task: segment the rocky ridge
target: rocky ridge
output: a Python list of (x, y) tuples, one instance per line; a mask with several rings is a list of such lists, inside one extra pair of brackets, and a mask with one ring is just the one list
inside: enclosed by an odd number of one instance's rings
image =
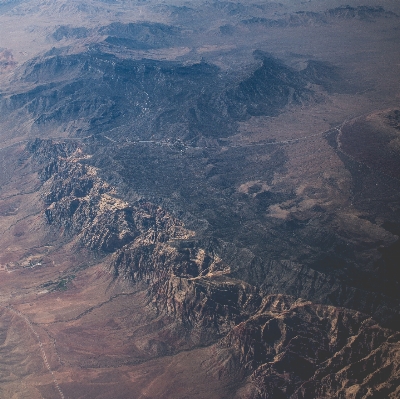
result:
[[(400, 215), (397, 165), (399, 112), (397, 79), (399, 6), (395, 0), (386, 1), (385, 8), (350, 0), (349, 5), (335, 8), (339, 1), (213, 2), (98, 0), (0, 0), (0, 76), (1, 80), (0, 111), (1, 321), (0, 397), (69, 398), (250, 399), (257, 398), (394, 398), (399, 396), (399, 301)], [(371, 112), (384, 107), (388, 109), (376, 120)]]
[[(26, 118), (31, 121), (27, 126), (27, 130), (38, 136), (70, 133), (82, 137), (107, 131), (109, 136), (115, 140), (124, 140), (158, 138), (182, 139), (194, 145), (204, 138), (220, 139), (236, 133), (238, 123), (254, 116), (274, 116), (290, 105), (308, 104), (321, 101), (328, 91), (339, 91), (343, 89), (337, 68), (320, 61), (310, 61), (307, 67), (299, 72), (270, 55), (257, 50), (254, 54), (257, 63), (247, 76), (239, 78), (226, 76), (218, 66), (203, 61), (196, 63), (185, 64), (178, 62), (145, 59), (139, 60), (120, 58), (119, 53), (120, 43), (106, 45), (92, 44), (89, 52), (73, 54), (52, 50), (21, 67), (14, 82), (17, 87), (24, 81), (24, 85), (14, 94), (3, 93), (0, 97), (1, 121), (8, 125), (10, 118)], [(107, 28), (118, 32), (145, 29), (141, 24), (132, 26), (119, 25)], [(120, 33), (122, 41), (127, 34)]]
[[(217, 345), (219, 360), (231, 367), (239, 362), (250, 373), (247, 383), (238, 396), (242, 398), (289, 398), (293, 399), (342, 397), (351, 398), (384, 398), (396, 398), (399, 392), (398, 382), (400, 370), (398, 361), (399, 351), (399, 334), (379, 326), (374, 320), (363, 314), (345, 309), (319, 305), (285, 296), (278, 295), (265, 297), (257, 313), (248, 320), (238, 325)], [(217, 371), (222, 374), (232, 372), (229, 368)]]
[(395, 331), (383, 328), (367, 315), (356, 311), (332, 306), (320, 305), (285, 295), (267, 295), (258, 288), (232, 277), (231, 267), (212, 251), (206, 251), (196, 242), (194, 232), (187, 230), (180, 221), (158, 206), (142, 201), (132, 204), (118, 198), (114, 188), (102, 180), (93, 166), (88, 165), (83, 146), (75, 142), (57, 143), (47, 140), (37, 140), (27, 147), (41, 165), (42, 196), (45, 206), (44, 217), (52, 229), (60, 229), (63, 236), (98, 253), (109, 256), (109, 272), (115, 283), (145, 288), (149, 302), (163, 318), (163, 329), (157, 334), (156, 357), (208, 345), (212, 354), (204, 366), (221, 379), (234, 377), (242, 381), (237, 398), (279, 398), (304, 399), (314, 397), (330, 397), (335, 394), (353, 398), (374, 397), (384, 394), (393, 399), (398, 392), (399, 364), (388, 360), (398, 358), (400, 337)]
[(112, 254), (110, 262), (110, 272), (114, 279), (128, 280), (130, 284), (147, 285), (149, 297), (157, 309), (167, 315), (171, 315), (192, 330), (200, 330), (195, 333), (205, 335), (197, 344), (209, 343), (232, 326), (260, 301), (256, 290), (246, 283), (222, 277), (230, 272), (229, 267), (216, 255), (198, 247), (193, 240), (194, 232), (187, 230), (180, 221), (161, 208), (148, 202), (140, 201), (131, 205), (115, 196), (115, 190), (98, 176), (95, 168), (84, 163), (85, 158), (79, 145), (71, 143), (65, 146), (45, 140), (36, 140), (29, 148), (39, 162), (43, 161), (41, 154), (51, 155), (55, 160), (44, 166), (39, 174), (43, 181), (42, 196), (45, 205), (44, 216), (48, 225), (59, 229), (59, 233), (66, 239), (73, 240), (77, 245), (86, 247), (101, 254)]
[(83, 162), (89, 157), (82, 154), (82, 150), (77, 143), (59, 144), (53, 144), (51, 140), (37, 140), (27, 148), (34, 153), (37, 162), (43, 162), (42, 153), (46, 157), (52, 156), (52, 161), (44, 165), (38, 175), (43, 182), (42, 195), (45, 206), (45, 217), (48, 224), (60, 227), (64, 236), (75, 237), (77, 242), (91, 249), (106, 252), (113, 252), (134, 240), (138, 235), (151, 237), (162, 242), (169, 239), (182, 239), (190, 237), (192, 233), (184, 229), (181, 223), (161, 209), (151, 204), (144, 202), (132, 206), (115, 196), (115, 189), (98, 177), (96, 168)]

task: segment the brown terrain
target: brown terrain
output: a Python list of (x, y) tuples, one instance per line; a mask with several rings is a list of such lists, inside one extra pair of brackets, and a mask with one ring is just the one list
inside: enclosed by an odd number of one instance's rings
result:
[[(37, 141), (29, 145), (13, 146), (4, 159), (12, 179), (3, 179), (2, 188), (9, 194), (0, 198), (3, 218), (2, 291), (1, 327), (3, 356), (1, 388), (3, 397), (54, 398), (58, 396), (72, 398), (122, 398), (235, 397), (239, 398), (290, 397), (297, 398), (318, 397), (368, 397), (368, 391), (377, 397), (397, 397), (399, 376), (399, 333), (381, 326), (368, 315), (353, 310), (323, 305), (285, 295), (266, 295), (247, 283), (230, 277), (230, 266), (215, 254), (193, 245), (190, 239), (195, 234), (160, 207), (141, 201), (133, 204), (120, 200), (111, 187), (99, 177), (96, 168), (85, 165), (84, 146), (78, 142)], [(348, 123), (340, 134), (348, 132)]]
[(217, 2), (204, 4), (108, 1), (9, 1), (0, 2), (0, 399), (55, 399), (127, 399), (234, 398), (239, 399), (400, 398), (400, 238), (400, 112), (398, 102), (399, 6), (389, 0), (384, 9), (371, 0), (344, 6), (335, 1), (309, 2), (294, 6), (291, 2)]

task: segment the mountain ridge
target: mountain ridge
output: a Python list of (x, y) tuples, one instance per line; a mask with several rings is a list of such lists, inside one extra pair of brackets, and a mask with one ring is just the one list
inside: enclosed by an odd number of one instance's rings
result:
[(400, 187), (396, 173), (399, 127), (398, 86), (398, 4), (389, 0), (384, 8), (371, 1), (341, 6), (338, 1), (260, 3), (252, 0), (240, 3), (225, 2), (139, 1), (26, 1), (0, 2), (0, 396), (5, 399), (104, 398), (290, 399), (333, 398), (396, 398), (399, 394), (399, 283), (396, 272), (399, 266)]

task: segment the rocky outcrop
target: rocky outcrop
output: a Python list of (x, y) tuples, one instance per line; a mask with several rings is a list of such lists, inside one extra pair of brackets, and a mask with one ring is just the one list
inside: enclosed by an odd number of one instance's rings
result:
[[(85, 157), (78, 143), (66, 145), (37, 140), (28, 147), (38, 161), (44, 163), (39, 174), (43, 181), (42, 196), (45, 206), (44, 214), (47, 224), (60, 229), (63, 236), (101, 254), (112, 253), (110, 271), (115, 280), (126, 280), (131, 284), (147, 286), (149, 300), (160, 314), (164, 314), (175, 329), (185, 330), (191, 345), (203, 345), (212, 343), (256, 310), (261, 300), (257, 289), (243, 282), (229, 278), (230, 268), (215, 254), (200, 248), (193, 239), (194, 233), (186, 229), (180, 221), (158, 206), (142, 201), (130, 204), (116, 197), (114, 189), (99, 177), (96, 168), (85, 163)], [(52, 160), (45, 164), (46, 158)], [(168, 346), (175, 347), (170, 341)], [(171, 338), (163, 337), (167, 342)]]
[[(264, 298), (259, 310), (246, 321), (234, 327), (228, 335), (217, 344), (218, 358), (210, 361), (209, 367), (222, 378), (231, 373), (248, 373), (246, 385), (239, 391), (239, 398), (289, 398), (293, 399), (342, 397), (350, 398), (373, 397), (396, 397), (398, 391), (397, 382), (400, 371), (399, 365), (400, 335), (391, 330), (382, 328), (366, 315), (342, 308), (318, 305), (281, 295), (273, 295)], [(232, 366), (221, 368), (221, 364)]]
[(173, 323), (184, 327), (190, 336), (190, 340), (199, 345), (209, 344), (230, 330), (234, 325), (243, 320), (255, 311), (261, 300), (257, 290), (253, 287), (240, 281), (229, 278), (229, 267), (217, 256), (197, 247), (193, 242), (159, 242), (154, 235), (136, 238), (133, 244), (123, 247), (112, 256), (111, 269), (115, 277), (127, 279), (133, 284), (147, 283), (148, 297), (161, 314), (167, 315), (173, 318)]
[(28, 146), (29, 151), (33, 153), (37, 162), (44, 164), (38, 174), (44, 182), (42, 189), (42, 197), (46, 208), (44, 212), (47, 224), (60, 227), (64, 236), (72, 237), (85, 246), (93, 250), (107, 252), (113, 252), (127, 244), (132, 243), (137, 236), (150, 237), (161, 242), (169, 239), (184, 238), (190, 237), (191, 233), (184, 229), (181, 223), (159, 207), (146, 202), (141, 202), (131, 205), (115, 196), (115, 191), (111, 186), (98, 177), (96, 168), (85, 163), (82, 150), (77, 143), (60, 144), (45, 140), (37, 140)]
[[(109, 270), (115, 284), (126, 284), (146, 291), (148, 303), (158, 315), (157, 327), (151, 337), (151, 356), (161, 356), (208, 345), (213, 354), (204, 365), (220, 379), (235, 377), (242, 384), (237, 393), (237, 398), (285, 398), (296, 399), (340, 397), (395, 397), (399, 375), (399, 334), (378, 324), (367, 314), (335, 306), (317, 305), (298, 297), (311, 295), (323, 299), (327, 292), (342, 292), (345, 288), (334, 279), (328, 280), (323, 274), (289, 262), (271, 262), (267, 267), (258, 265), (257, 259), (248, 259), (251, 266), (246, 265), (246, 254), (234, 251), (219, 240), (196, 240), (195, 233), (189, 230), (176, 218), (161, 207), (146, 201), (127, 202), (118, 197), (114, 188), (100, 177), (98, 168), (90, 165), (82, 144), (72, 141), (65, 143), (37, 140), (27, 146), (40, 166), (39, 175), (43, 182), (42, 196), (45, 207), (44, 215), (49, 227), (59, 229), (65, 237), (102, 255), (109, 255)], [(344, 292), (340, 295), (352, 305), (359, 295), (368, 303), (368, 298), (362, 292)], [(241, 269), (249, 270), (247, 279), (265, 281), (259, 288), (238, 278)], [(273, 291), (291, 291), (295, 296), (267, 293)], [(370, 297), (371, 312), (383, 311), (380, 307), (375, 308)], [(235, 257), (239, 257), (244, 264), (238, 267)], [(222, 254), (228, 261), (222, 259), (218, 254)]]

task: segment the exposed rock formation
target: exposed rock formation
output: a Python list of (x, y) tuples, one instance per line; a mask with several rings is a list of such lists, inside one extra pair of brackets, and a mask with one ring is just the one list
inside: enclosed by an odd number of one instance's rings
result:
[[(234, 372), (244, 372), (251, 375), (237, 397), (244, 398), (289, 398), (294, 399), (342, 397), (347, 398), (378, 397), (396, 398), (399, 392), (398, 381), (400, 376), (399, 353), (399, 334), (392, 330), (384, 329), (366, 315), (346, 309), (317, 305), (304, 301), (278, 295), (265, 297), (259, 309), (251, 318), (235, 327), (216, 347), (218, 351), (218, 361), (210, 361), (210, 367), (222, 376)], [(231, 366), (222, 369), (217, 366), (223, 363)], [(241, 365), (241, 369), (235, 371), (237, 364)]]
[[(383, 328), (366, 314), (339, 307), (314, 304), (308, 301), (284, 295), (262, 295), (259, 289), (231, 276), (231, 268), (213, 251), (202, 249), (194, 238), (194, 233), (186, 229), (180, 221), (158, 206), (140, 201), (132, 205), (116, 197), (115, 190), (98, 176), (97, 169), (84, 161), (88, 159), (77, 143), (60, 144), (37, 140), (28, 147), (42, 165), (40, 175), (44, 182), (42, 190), (47, 224), (62, 227), (64, 235), (97, 252), (112, 253), (109, 270), (116, 283), (121, 282), (146, 289), (149, 304), (161, 316), (159, 329), (149, 343), (151, 356), (160, 356), (211, 344), (210, 350), (213, 354), (203, 366), (220, 379), (235, 378), (242, 382), (236, 398), (283, 398), (298, 399), (340, 397), (358, 398), (365, 397), (382, 397), (395, 398), (398, 393), (400, 337), (395, 331)], [(271, 285), (277, 277), (282, 291), (286, 278), (273, 276), (283, 272), (286, 265), (271, 264), (269, 280)], [(314, 278), (314, 294), (328, 283)], [(289, 276), (297, 269), (297, 278), (305, 273), (289, 263), (287, 271)], [(309, 294), (305, 286), (297, 294)], [(50, 153), (53, 160), (46, 164)], [(292, 290), (297, 289), (292, 281)]]
[[(96, 168), (84, 163), (85, 157), (77, 143), (59, 144), (44, 140), (38, 140), (28, 146), (29, 150), (34, 153), (37, 161), (44, 164), (38, 176), (44, 181), (42, 192), (42, 197), (46, 205), (45, 216), (48, 224), (58, 226), (63, 229), (63, 234), (71, 237), (75, 236), (79, 242), (93, 250), (98, 250), (106, 252), (113, 252), (127, 244), (132, 243), (137, 236), (145, 237), (157, 242), (161, 242), (170, 239), (179, 239), (188, 238), (192, 233), (184, 229), (181, 223), (159, 207), (146, 202), (140, 202), (132, 206), (115, 196), (115, 191), (111, 186), (98, 177)], [(44, 162), (45, 159), (53, 159), (48, 163)]]
[(399, 108), (398, 67), (400, 6), (393, 0), (381, 7), (373, 0), (362, 6), (358, 0), (337, 8), (328, 1), (227, 1), (173, 2), (113, 0), (0, 0), (0, 201), (0, 398), (146, 399), (231, 399), (398, 398), (399, 390), (400, 253)]

